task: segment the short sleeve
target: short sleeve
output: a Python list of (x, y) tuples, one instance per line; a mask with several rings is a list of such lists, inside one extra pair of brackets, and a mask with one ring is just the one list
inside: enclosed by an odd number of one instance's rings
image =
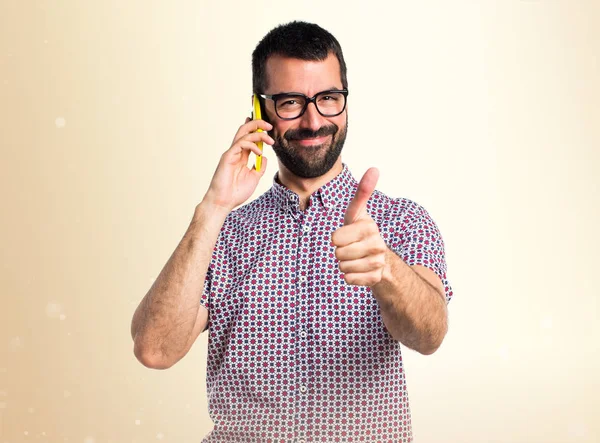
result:
[(421, 206), (407, 199), (403, 199), (393, 210), (389, 221), (392, 225), (390, 230), (392, 234), (389, 240), (389, 245), (392, 250), (401, 257), (404, 262), (410, 266), (421, 265), (433, 270), (443, 283), (447, 303), (451, 300), (453, 293), (452, 288), (447, 278), (447, 266), (445, 256), (445, 246), (440, 232), (436, 224), (427, 211)]

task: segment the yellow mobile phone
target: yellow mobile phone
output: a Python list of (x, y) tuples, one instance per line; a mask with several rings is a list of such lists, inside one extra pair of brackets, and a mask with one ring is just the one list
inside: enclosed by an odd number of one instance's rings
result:
[[(252, 119), (254, 120), (258, 119), (262, 119), (260, 102), (257, 94), (253, 94), (253, 106)], [(255, 167), (257, 171), (260, 171), (262, 160), (262, 155), (257, 155), (256, 160)], [(260, 141), (256, 143), (262, 154), (263, 148), (263, 143), (264, 142)], [(258, 129), (257, 132), (263, 132), (263, 129)]]

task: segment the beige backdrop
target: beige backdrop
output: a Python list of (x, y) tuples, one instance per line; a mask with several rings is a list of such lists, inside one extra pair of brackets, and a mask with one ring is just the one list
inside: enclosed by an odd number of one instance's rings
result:
[[(85, 443), (198, 442), (213, 427), (208, 415), (205, 381), (207, 337), (204, 333), (184, 360), (165, 372), (147, 369), (134, 359), (129, 331), (131, 315), (179, 241), (209, 183), (219, 157), (250, 110), (251, 77), (250, 56), (257, 41), (276, 24), (294, 19), (314, 20), (334, 33), (343, 45), (348, 65), (350, 130), (343, 157), (357, 178), (371, 165), (381, 169), (379, 189), (392, 196), (409, 197), (424, 206), (437, 222), (446, 243), (449, 278), (456, 294), (450, 305), (450, 330), (440, 350), (430, 357), (404, 351), (416, 442), (549, 442), (600, 442), (600, 337), (598, 296), (600, 115), (600, 2), (579, 0), (377, 2), (319, 1), (52, 1), (0, 0), (0, 208), (0, 443), (35, 442)], [(275, 154), (267, 147), (271, 165), (255, 196), (269, 188), (276, 169)]]

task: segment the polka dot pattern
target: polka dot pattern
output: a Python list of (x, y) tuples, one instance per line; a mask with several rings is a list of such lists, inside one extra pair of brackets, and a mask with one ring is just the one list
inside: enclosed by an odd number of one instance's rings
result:
[[(377, 303), (368, 287), (348, 285), (339, 270), (331, 240), (332, 233), (343, 225), (344, 212), (359, 185), (344, 163), (343, 172), (313, 194), (305, 211), (299, 210), (299, 197), (274, 179), (273, 187), (260, 197), (229, 214), (218, 238), (209, 267), (201, 302), (209, 311), (207, 382), (209, 410), (215, 428), (204, 438), (203, 443), (226, 442), (412, 442), (411, 419), (400, 343), (391, 338), (382, 321)], [(420, 264), (432, 268), (444, 283), (447, 301), (453, 296), (447, 279), (442, 238), (434, 222), (422, 207), (407, 199), (393, 199), (376, 190), (367, 204), (367, 211), (376, 222), (385, 243), (409, 265)]]

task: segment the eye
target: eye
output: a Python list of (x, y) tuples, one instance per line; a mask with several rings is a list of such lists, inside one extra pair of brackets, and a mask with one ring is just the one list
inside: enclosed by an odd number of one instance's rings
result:
[(331, 94), (329, 95), (325, 95), (320, 97), (319, 100), (322, 101), (338, 101), (339, 99), (339, 95), (337, 94)]

